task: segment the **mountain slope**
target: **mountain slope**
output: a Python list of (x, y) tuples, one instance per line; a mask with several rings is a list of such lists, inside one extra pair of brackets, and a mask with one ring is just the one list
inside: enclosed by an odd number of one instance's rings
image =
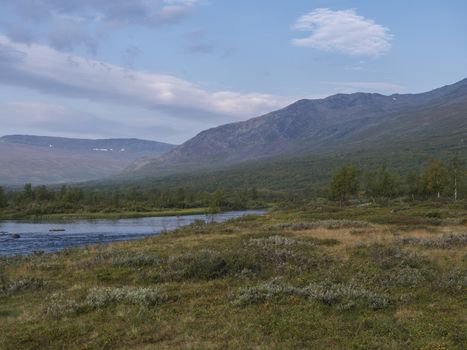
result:
[(29, 182), (36, 184), (49, 184), (69, 182), (78, 182), (102, 178), (117, 174), (134, 161), (143, 157), (149, 156), (154, 157), (170, 150), (176, 146), (159, 142), (133, 139), (107, 139), (96, 140), (20, 135), (9, 135), (0, 138), (0, 184), (19, 185)]
[(127, 169), (127, 176), (155, 176), (194, 169), (226, 166), (250, 160), (288, 155), (307, 154), (321, 155), (336, 152), (346, 152), (372, 150), (379, 147), (383, 150), (399, 150), (403, 147), (422, 149), (453, 147), (460, 144), (465, 145), (467, 137), (467, 78), (457, 83), (428, 92), (419, 94), (396, 94), (389, 96), (364, 93), (340, 94), (317, 100), (301, 100), (280, 110), (242, 122), (225, 125), (204, 131), (168, 153), (156, 158), (140, 160)]

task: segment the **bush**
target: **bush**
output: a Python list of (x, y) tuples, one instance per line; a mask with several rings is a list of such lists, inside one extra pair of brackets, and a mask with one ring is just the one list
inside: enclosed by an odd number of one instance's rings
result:
[(451, 234), (445, 235), (436, 239), (430, 239), (410, 237), (403, 238), (398, 241), (399, 244), (406, 245), (418, 245), (426, 247), (446, 249), (458, 247), (463, 247), (467, 245), (467, 234)]
[[(182, 255), (169, 257), (165, 263), (161, 263), (158, 268), (151, 271), (152, 278), (157, 282), (191, 280), (210, 280), (232, 276), (262, 276), (281, 275), (314, 269), (318, 265), (328, 266), (336, 260), (326, 254), (309, 249), (300, 249), (311, 247), (316, 243), (312, 241), (305, 241), (279, 236), (271, 236), (262, 238), (252, 238), (245, 240), (240, 244), (225, 250), (219, 251), (211, 249), (206, 249), (190, 252)], [(327, 240), (325, 244), (336, 244)]]
[[(167, 264), (167, 273), (165, 277), (177, 281), (186, 279), (205, 280), (211, 280), (243, 272), (247, 270), (254, 274), (264, 270), (265, 266), (269, 264), (269, 260), (260, 258), (263, 254), (260, 252), (253, 252), (240, 248), (239, 250), (226, 252), (219, 252), (214, 250), (206, 249), (196, 252), (189, 253), (179, 256), (169, 258)], [(273, 259), (273, 255), (269, 258)]]
[(46, 316), (56, 319), (58, 319), (65, 316), (69, 316), (74, 315), (78, 313), (80, 309), (80, 305), (73, 299), (66, 298), (63, 293), (53, 293), (47, 300), (46, 306), (44, 310)]
[(17, 293), (26, 290), (38, 290), (44, 287), (46, 284), (44, 280), (40, 278), (28, 277), (23, 277), (25, 278), (20, 278), (9, 283), (4, 280), (0, 286), (0, 295), (9, 295)]
[(431, 218), (441, 219), (442, 217), (441, 213), (437, 211), (430, 211), (425, 214), (426, 217)]
[(296, 295), (300, 294), (300, 290), (294, 287), (289, 286), (280, 284), (276, 278), (270, 281), (259, 286), (242, 288), (240, 289), (237, 297), (233, 302), (234, 305), (242, 306), (250, 304), (254, 304), (261, 303), (267, 300), (277, 297), (288, 295)]
[(176, 257), (169, 258), (167, 263), (169, 271), (170, 271), (174, 278), (189, 279), (199, 279), (206, 280), (219, 278), (227, 274), (228, 270), (227, 263), (226, 261), (219, 252), (212, 250), (205, 249), (194, 253), (189, 253)]
[(84, 304), (94, 309), (102, 308), (114, 303), (123, 303), (139, 305), (148, 307), (167, 300), (167, 296), (160, 293), (158, 289), (148, 288), (136, 288), (126, 287), (118, 288), (106, 287), (102, 288), (94, 288), (90, 290), (85, 300)]
[(254, 239), (254, 238), (249, 239), (246, 243), (247, 246), (257, 246), (265, 248), (270, 247), (285, 246), (308, 245), (312, 243), (304, 241), (286, 237), (278, 235), (273, 235), (275, 236), (271, 236), (264, 238), (258, 238)]
[(372, 309), (381, 309), (386, 308), (390, 305), (390, 301), (389, 297), (375, 293), (351, 284), (344, 284), (328, 282), (317, 283), (313, 283), (303, 288), (299, 288), (288, 285), (281, 284), (276, 278), (274, 280), (255, 287), (249, 287), (240, 289), (238, 295), (233, 302), (235, 305), (242, 306), (253, 304), (261, 303), (271, 299), (292, 295), (318, 301), (324, 304), (329, 305), (339, 304), (344, 305), (352, 305), (360, 300), (365, 301), (367, 306)]
[(366, 228), (370, 226), (369, 222), (363, 221), (348, 220), (344, 219), (339, 220), (333, 219), (335, 220), (323, 220), (312, 222), (292, 223), (280, 224), (273, 227), (283, 229), (288, 229), (293, 231), (308, 230), (320, 228), (333, 229), (356, 228)]
[(458, 268), (447, 271), (442, 275), (437, 284), (440, 289), (455, 293), (459, 292), (465, 294), (467, 293), (467, 275), (466, 271), (463, 271)]
[(308, 297), (322, 302), (329, 305), (339, 303), (343, 304), (352, 303), (361, 300), (366, 300), (367, 306), (373, 309), (379, 309), (389, 307), (390, 301), (387, 296), (378, 294), (352, 284), (348, 284), (325, 282), (323, 283), (311, 284), (304, 289), (304, 291)]
[(79, 302), (75, 299), (66, 297), (63, 293), (56, 293), (51, 295), (48, 299), (44, 311), (46, 315), (52, 318), (58, 319), (65, 316), (72, 316), (91, 309), (101, 309), (113, 304), (126, 304), (137, 305), (145, 307), (150, 307), (168, 300), (168, 296), (162, 293), (158, 289), (152, 288), (146, 288), (124, 287), (119, 288), (111, 287), (99, 287), (89, 290), (83, 302)]
[(418, 285), (424, 281), (425, 279), (423, 275), (419, 269), (408, 267), (404, 267), (396, 271), (392, 274), (390, 278), (391, 282), (399, 286), (406, 287), (413, 287)]
[(397, 267), (406, 267), (417, 268), (422, 266), (427, 263), (426, 259), (421, 256), (414, 253), (404, 251), (398, 246), (387, 246), (379, 244), (373, 244), (369, 246), (361, 247), (357, 247), (355, 254), (369, 259), (378, 266), (384, 269), (389, 269)]

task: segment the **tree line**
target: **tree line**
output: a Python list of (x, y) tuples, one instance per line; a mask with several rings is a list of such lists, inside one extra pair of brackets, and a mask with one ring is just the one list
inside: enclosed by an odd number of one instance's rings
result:
[(378, 200), (385, 200), (406, 195), (413, 200), (417, 199), (442, 198), (440, 197), (452, 198), (454, 201), (464, 197), (466, 193), (466, 170), (457, 157), (454, 157), (448, 165), (437, 159), (430, 161), (420, 172), (410, 171), (404, 179), (397, 173), (393, 171), (384, 163), (377, 170), (362, 172), (357, 169), (354, 165), (348, 164), (336, 169), (332, 176), (329, 189), (332, 198), (338, 201), (342, 204), (351, 197), (359, 195), (369, 199)]
[(261, 206), (257, 189), (253, 187), (239, 190), (218, 190), (214, 192), (198, 191), (193, 191), (182, 188), (150, 189), (134, 188), (120, 189), (112, 191), (80, 188), (65, 185), (58, 188), (43, 186), (33, 186), (29, 184), (25, 184), (22, 190), (7, 192), (0, 186), (0, 209), (19, 212), (28, 215), (41, 215), (58, 213), (82, 211), (91, 212), (110, 212), (125, 211), (140, 212), (167, 209), (209, 208), (209, 212), (215, 212), (222, 209), (243, 209), (249, 207)]
[[(170, 209), (207, 208), (209, 213), (221, 210), (265, 207), (267, 203), (287, 203), (300, 202), (311, 195), (305, 191), (292, 191), (285, 189), (281, 191), (268, 190), (266, 185), (259, 190), (255, 187), (233, 188), (218, 188), (211, 191), (191, 188), (166, 188), (136, 187), (119, 188), (115, 190), (66, 186), (57, 187), (35, 186), (26, 183), (22, 190), (7, 191), (0, 186), (0, 210), (11, 213), (20, 213), (24, 215), (41, 215), (71, 212), (140, 212)], [(455, 156), (447, 165), (439, 160), (430, 161), (421, 171), (412, 171), (404, 176), (392, 170), (384, 162), (378, 169), (362, 171), (352, 164), (343, 165), (334, 171), (328, 188), (318, 193), (320, 197), (328, 196), (342, 204), (353, 197), (365, 198), (375, 201), (382, 201), (398, 197), (405, 196), (413, 200), (424, 200), (432, 198), (451, 198), (452, 200), (463, 199), (467, 197), (466, 169)]]

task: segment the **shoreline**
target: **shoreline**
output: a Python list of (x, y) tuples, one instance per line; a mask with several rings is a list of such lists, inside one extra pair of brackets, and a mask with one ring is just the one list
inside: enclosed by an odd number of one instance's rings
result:
[(164, 210), (156, 211), (134, 212), (130, 211), (105, 213), (99, 212), (94, 213), (92, 212), (58, 213), (39, 215), (21, 215), (7, 214), (4, 216), (0, 216), (0, 223), (4, 221), (35, 221), (58, 220), (56, 221), (65, 220), (86, 220), (125, 219), (151, 217), (161, 217), (199, 215), (206, 214), (207, 208), (191, 208), (189, 209), (184, 209)]

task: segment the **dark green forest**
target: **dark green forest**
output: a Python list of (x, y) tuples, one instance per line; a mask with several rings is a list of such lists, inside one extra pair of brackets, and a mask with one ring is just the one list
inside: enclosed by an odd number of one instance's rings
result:
[(268, 178), (256, 177), (256, 181), (251, 185), (246, 182), (235, 187), (227, 186), (221, 181), (212, 181), (208, 185), (194, 178), (186, 181), (184, 186), (174, 181), (165, 185), (159, 182), (141, 181), (134, 185), (123, 183), (111, 187), (77, 186), (64, 185), (60, 187), (34, 186), (27, 184), (20, 190), (6, 190), (0, 186), (0, 205), (2, 218), (15, 218), (64, 213), (100, 213), (133, 212), (140, 213), (174, 209), (204, 208), (210, 212), (268, 207), (275, 204), (293, 206), (318, 198), (339, 202), (341, 205), (351, 200), (371, 201), (383, 203), (395, 198), (404, 198), (408, 200), (460, 200), (465, 198), (467, 193), (466, 169), (458, 157), (454, 157), (447, 163), (437, 160), (432, 160), (416, 171), (401, 172), (384, 162), (375, 168), (362, 168), (357, 164), (345, 164), (333, 169), (332, 173), (324, 175), (327, 180), (307, 183), (300, 187), (293, 183), (295, 173), (292, 169), (277, 168), (278, 173), (284, 172), (283, 190), (278, 190), (268, 182)]

